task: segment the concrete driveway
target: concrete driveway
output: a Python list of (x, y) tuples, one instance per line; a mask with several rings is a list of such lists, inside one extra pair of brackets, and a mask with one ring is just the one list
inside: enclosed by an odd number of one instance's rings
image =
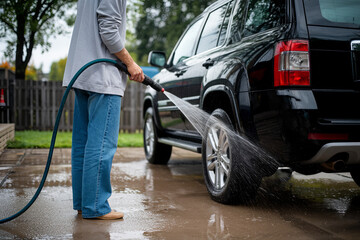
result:
[[(142, 148), (121, 148), (116, 152), (112, 172), (113, 194), (109, 201), (112, 207), (125, 213), (124, 220), (116, 221), (86, 220), (81, 218), (72, 208), (71, 184), (70, 149), (56, 149), (47, 182), (39, 198), (27, 212), (13, 221), (0, 225), (0, 239), (278, 239), (360, 239), (360, 189), (352, 180), (348, 174), (320, 174), (309, 177), (294, 173), (288, 182), (275, 175), (263, 181), (257, 199), (250, 205), (227, 206), (216, 203), (209, 198), (202, 175), (200, 155), (175, 148), (171, 160), (167, 166), (149, 165), (145, 159)], [(0, 157), (0, 177), (1, 185), (0, 218), (4, 218), (22, 208), (32, 196), (39, 184), (47, 157), (48, 149), (35, 149), (21, 150), (5, 150)]]

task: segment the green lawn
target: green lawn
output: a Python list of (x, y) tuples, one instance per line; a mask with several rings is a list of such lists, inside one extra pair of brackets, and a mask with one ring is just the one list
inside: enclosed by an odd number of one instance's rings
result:
[[(52, 131), (16, 131), (15, 136), (15, 140), (8, 142), (8, 148), (49, 148), (52, 135)], [(120, 133), (118, 143), (118, 147), (143, 147), (143, 142), (142, 133), (136, 133), (132, 134), (124, 133)], [(56, 148), (70, 148), (71, 144), (72, 132), (58, 132), (55, 145)]]

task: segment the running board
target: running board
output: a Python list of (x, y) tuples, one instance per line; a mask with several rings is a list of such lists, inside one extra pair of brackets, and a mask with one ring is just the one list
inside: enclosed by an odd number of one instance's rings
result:
[(202, 148), (201, 144), (188, 141), (171, 138), (160, 138), (159, 137), (158, 142), (165, 144), (170, 145), (184, 149), (198, 153), (201, 153), (201, 148)]

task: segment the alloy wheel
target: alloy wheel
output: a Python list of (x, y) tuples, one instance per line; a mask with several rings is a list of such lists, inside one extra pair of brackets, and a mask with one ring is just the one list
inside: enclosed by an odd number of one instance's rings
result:
[(155, 136), (154, 129), (153, 121), (151, 117), (146, 119), (145, 128), (145, 144), (146, 150), (148, 154), (149, 155), (153, 155), (154, 147)]
[(231, 163), (230, 158), (231, 154), (230, 151), (229, 138), (228, 134), (224, 128), (220, 126), (220, 124), (216, 123), (210, 127), (207, 134), (206, 151), (206, 159), (208, 175), (214, 188), (218, 190), (222, 189), (226, 184), (227, 179), (228, 181), (230, 171)]

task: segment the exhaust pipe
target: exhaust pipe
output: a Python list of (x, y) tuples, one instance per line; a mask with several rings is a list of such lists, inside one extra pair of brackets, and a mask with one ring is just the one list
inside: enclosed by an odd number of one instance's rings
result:
[(335, 172), (341, 171), (345, 169), (345, 165), (346, 165), (344, 160), (337, 160), (335, 161), (323, 163), (321, 165), (324, 169), (332, 171), (337, 171)]
[(337, 172), (342, 171), (344, 170), (346, 166), (346, 162), (348, 161), (349, 157), (349, 153), (345, 152), (341, 152), (336, 154), (332, 157), (326, 162), (321, 164), (322, 167), (326, 170), (333, 172)]

